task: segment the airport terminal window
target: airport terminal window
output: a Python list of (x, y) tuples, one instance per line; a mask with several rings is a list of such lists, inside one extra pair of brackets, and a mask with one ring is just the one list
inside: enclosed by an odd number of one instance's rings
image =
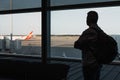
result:
[[(37, 56), (39, 55), (40, 57), (41, 51), (41, 12), (34, 12), (30, 13), (26, 13), (12, 14), (8, 14), (0, 15), (0, 42), (1, 40), (0, 44), (0, 48), (1, 52), (4, 52), (10, 54), (8, 53), (13, 54), (11, 53), (15, 54), (24, 55)], [(12, 42), (11, 39), (11, 32), (12, 34)], [(5, 41), (6, 43), (3, 42)]]
[(82, 32), (83, 31), (87, 28), (86, 21), (87, 12), (91, 10), (94, 10), (98, 12), (99, 16), (98, 24), (104, 31), (110, 35), (112, 35), (116, 40), (118, 44), (119, 51), (120, 53), (120, 28), (119, 30), (120, 26), (119, 22), (120, 20), (120, 10), (119, 12), (120, 7), (119, 6), (117, 7), (108, 7), (96, 8), (80, 9), (63, 10), (56, 11), (52, 11), (51, 14), (51, 55), (52, 57), (56, 57), (73, 58), (81, 58), (81, 52), (78, 50), (73, 48), (74, 42), (74, 41), (78, 39), (78, 37)]

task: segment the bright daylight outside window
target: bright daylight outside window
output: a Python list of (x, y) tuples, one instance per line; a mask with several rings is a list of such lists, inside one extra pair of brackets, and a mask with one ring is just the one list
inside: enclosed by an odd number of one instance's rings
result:
[[(40, 56), (41, 52), (41, 13), (39, 12), (36, 12), (32, 13), (26, 13), (12, 14), (8, 14), (0, 15), (0, 47), (1, 53), (12, 54), (26, 55), (35, 56)], [(12, 33), (12, 37), (11, 35)]]
[[(80, 9), (64, 10), (56, 11), (52, 11), (51, 14), (51, 56), (54, 57), (70, 58), (79, 59), (81, 58), (81, 51), (73, 48), (74, 44), (74, 43), (85, 29), (89, 27), (86, 24), (86, 22), (87, 12), (93, 10), (97, 11), (99, 16), (98, 23), (98, 24), (105, 32), (113, 37), (114, 37), (118, 44), (118, 49), (119, 47), (120, 49), (120, 25), (119, 20), (120, 22), (120, 10), (119, 12), (120, 7), (105, 7), (101, 8), (96, 8)], [(119, 48), (119, 52), (120, 52), (120, 50)]]

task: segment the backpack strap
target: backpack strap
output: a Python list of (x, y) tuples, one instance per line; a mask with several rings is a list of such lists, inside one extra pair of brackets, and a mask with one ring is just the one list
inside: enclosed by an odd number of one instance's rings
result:
[(94, 30), (98, 33), (98, 39), (101, 33), (105, 35), (107, 35), (101, 28), (97, 26), (98, 27), (89, 27)]

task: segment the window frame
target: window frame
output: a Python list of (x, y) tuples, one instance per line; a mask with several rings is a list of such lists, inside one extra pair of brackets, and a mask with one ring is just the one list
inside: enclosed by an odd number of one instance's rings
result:
[[(47, 59), (51, 58), (50, 57), (50, 36), (51, 38), (50, 33), (50, 28), (51, 30), (50, 23), (50, 12), (56, 10), (61, 10), (76, 9), (89, 8), (104, 7), (119, 6), (120, 6), (120, 1), (112, 1), (106, 2), (94, 3), (78, 4), (71, 5), (61, 6), (51, 6), (50, 8), (50, 0), (42, 0), (42, 7), (34, 8), (21, 9), (11, 10), (0, 11), (0, 15), (9, 14), (25, 13), (34, 12), (41, 12), (42, 14), (41, 18), (42, 16), (42, 62), (46, 64), (47, 63)], [(1, 55), (5, 57), (16, 57), (20, 55), (10, 55), (0, 54)], [(30, 59), (30, 56), (20, 56), (21, 57), (29, 57)], [(33, 58), (39, 58), (37, 57), (33, 57), (31, 56)]]

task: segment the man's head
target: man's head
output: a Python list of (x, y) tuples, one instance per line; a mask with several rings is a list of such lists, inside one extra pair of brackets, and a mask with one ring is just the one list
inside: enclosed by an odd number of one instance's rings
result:
[(95, 11), (89, 11), (87, 14), (87, 25), (90, 26), (92, 24), (97, 24), (98, 18), (98, 13)]

